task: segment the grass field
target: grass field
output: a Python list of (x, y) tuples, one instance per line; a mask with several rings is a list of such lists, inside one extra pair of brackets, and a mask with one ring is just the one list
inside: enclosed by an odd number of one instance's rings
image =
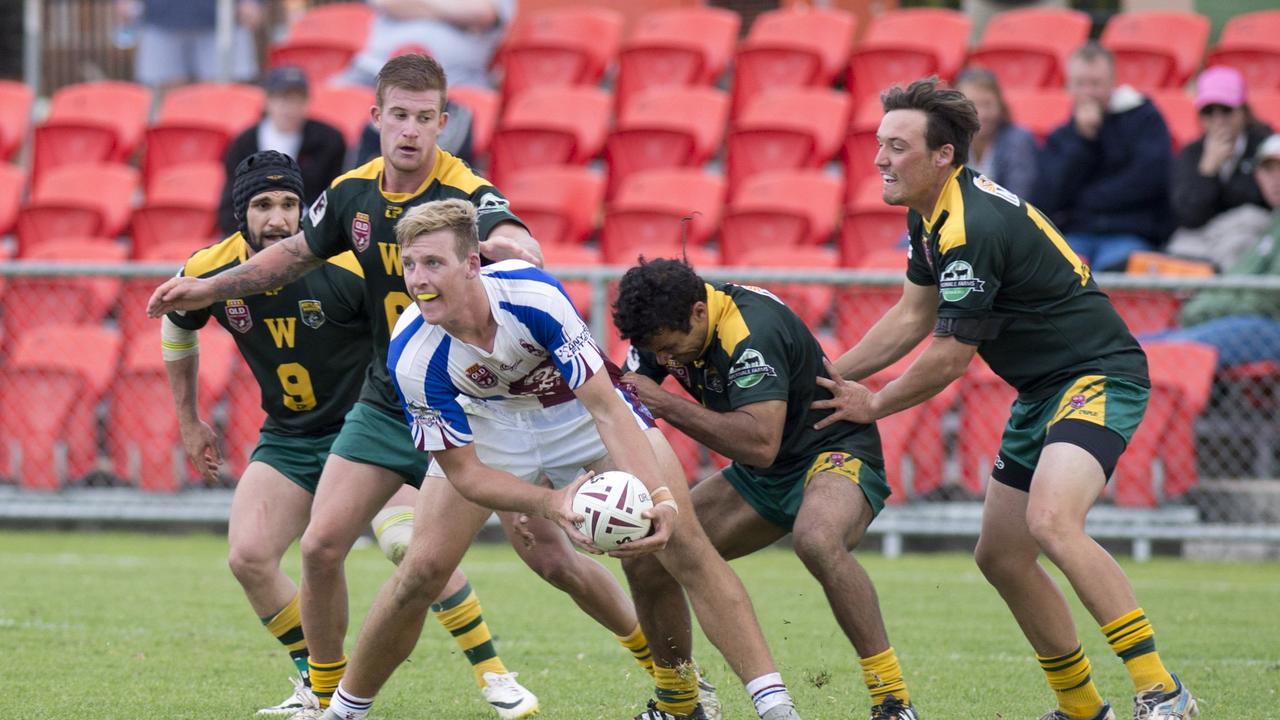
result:
[[(90, 718), (106, 720), (241, 719), (285, 696), (291, 667), (281, 649), (258, 624), (225, 565), (222, 537), (68, 533), (0, 533), (0, 717), (27, 720)], [(893, 641), (903, 661), (914, 698), (926, 718), (940, 720), (1036, 718), (1053, 704), (1043, 677), (1011, 618), (966, 555), (865, 556), (879, 592)], [(1239, 720), (1280, 719), (1280, 564), (1212, 564), (1160, 560), (1127, 567), (1157, 631), (1162, 655), (1200, 697), (1205, 717)], [(650, 694), (646, 678), (607, 633), (580, 614), (564, 596), (534, 578), (505, 546), (479, 545), (465, 563), (506, 662), (542, 700), (543, 718), (573, 720), (631, 718)], [(789, 552), (771, 549), (734, 564), (747, 584), (785, 677), (807, 719), (865, 718), (868, 702), (850, 648), (834, 624), (819, 588)], [(400, 669), (374, 707), (377, 720), (492, 718), (452, 642), (432, 622), (410, 663)], [(1126, 673), (1078, 604), (1075, 614), (1100, 687), (1120, 711), (1128, 711), (1131, 691)], [(390, 567), (375, 549), (357, 549), (348, 563), (353, 609), (350, 647), (368, 605)], [(699, 637), (699, 658), (722, 690), (728, 719), (753, 718), (747, 698), (716, 651)], [(296, 577), (297, 551), (286, 560)]]

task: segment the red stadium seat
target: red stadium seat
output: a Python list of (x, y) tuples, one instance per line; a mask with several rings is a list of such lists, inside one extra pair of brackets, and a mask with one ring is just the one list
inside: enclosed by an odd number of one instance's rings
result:
[(545, 86), (592, 85), (600, 80), (605, 70), (616, 57), (622, 33), (623, 16), (612, 8), (588, 7), (566, 7), (518, 17), (493, 62), (502, 74), (502, 96), (509, 103), (530, 88)]
[(662, 85), (639, 93), (626, 105), (618, 119), (618, 126), (607, 138), (604, 153), (609, 166), (609, 188), (611, 196), (626, 177), (637, 171), (670, 167), (690, 167), (702, 165), (717, 152), (723, 140), (725, 124), (728, 117), (728, 96), (721, 91), (708, 87)]
[(559, 278), (556, 270), (567, 267), (588, 267), (600, 264), (600, 253), (596, 250), (579, 245), (560, 245), (543, 243), (542, 248), (545, 268), (560, 280), (575, 307), (584, 319), (590, 319), (593, 311), (592, 302), (593, 295), (591, 283), (585, 280), (567, 280)]
[(271, 47), (268, 53), (268, 66), (295, 65), (302, 68), (312, 86), (318, 86), (335, 74), (345, 69), (352, 58), (365, 46), (374, 14), (373, 8), (363, 3), (323, 4), (309, 9), (290, 27), (286, 40)]
[(265, 104), (265, 94), (262, 88), (253, 85), (230, 83), (198, 83), (177, 88), (166, 94), (156, 121), (146, 132), (146, 150), (143, 163), (144, 176), (149, 179), (162, 170), (186, 163), (207, 161), (218, 162), (223, 160), (227, 147), (233, 138), (261, 118)]
[(261, 407), (261, 394), (259, 385), (251, 380), (252, 374), (247, 364), (237, 352), (232, 358), (232, 375), (238, 381), (229, 383), (227, 397), (227, 418), (223, 434), (225, 469), (232, 477), (239, 478), (247, 465), (252, 451), (258, 441), (261, 427), (267, 416)]
[(725, 69), (737, 38), (741, 22), (740, 16), (731, 10), (713, 7), (686, 7), (651, 12), (640, 18), (630, 36), (624, 41), (619, 57), (619, 67), (616, 85), (616, 98), (620, 112), (625, 111), (632, 98), (641, 92), (655, 87), (675, 85), (713, 85)]
[[(148, 343), (158, 336), (160, 326), (158, 320), (146, 317), (146, 304), (153, 291), (165, 279), (157, 276), (125, 279), (116, 312), (117, 323), (127, 343)], [(141, 262), (164, 263), (174, 274), (191, 255), (210, 244), (209, 239), (185, 239), (168, 240), (160, 244), (144, 249), (137, 259)]]
[(858, 267), (865, 257), (875, 252), (894, 249), (906, 232), (906, 207), (892, 206), (883, 201), (881, 184), (877, 179), (863, 182), (846, 208), (837, 241), (841, 265), (847, 267)]
[(1173, 143), (1173, 150), (1175, 154), (1185, 145), (1196, 140), (1201, 134), (1197, 112), (1193, 99), (1189, 94), (1180, 88), (1158, 89), (1147, 94), (1160, 112), (1169, 130)]
[(176, 238), (196, 236), (205, 237), (213, 235), (216, 229), (216, 214), (225, 177), (225, 169), (221, 163), (210, 161), (176, 166), (160, 171), (149, 185), (146, 201), (132, 215), (133, 255), (140, 258), (150, 248)]
[(870, 182), (880, 183), (879, 170), (875, 163), (875, 158), (878, 151), (878, 143), (876, 136), (883, 114), (880, 103), (875, 99), (868, 99), (855, 109), (853, 117), (845, 130), (845, 135), (841, 151), (841, 159), (846, 171), (846, 200), (850, 200), (856, 189)]
[[(108, 438), (111, 458), (118, 476), (146, 491), (173, 492), (183, 488), (195, 474), (195, 470), (185, 458), (174, 402), (161, 352), (154, 343), (138, 342), (127, 347), (121, 370), (112, 384)], [(212, 418), (214, 406), (224, 394), (231, 378), (233, 356), (238, 352), (233, 339), (219, 327), (200, 334), (200, 347), (198, 383), (198, 405), (200, 414), (208, 423)], [(244, 378), (246, 384), (257, 386), (248, 378)]]
[(499, 95), (492, 90), (471, 86), (460, 86), (448, 88), (449, 99), (454, 101), (470, 110), (472, 115), (472, 123), (471, 130), (473, 155), (477, 157), (485, 155), (489, 152), (490, 144), (499, 115)]
[[(825, 270), (834, 267), (834, 255), (829, 249), (812, 246), (797, 246), (788, 248), (767, 247), (748, 248), (734, 255), (723, 255), (723, 264), (727, 265), (768, 269), (803, 271), (808, 270)], [(833, 304), (835, 292), (831, 285), (819, 283), (777, 282), (762, 282), (762, 286), (776, 295), (802, 319), (811, 329), (821, 326)]]
[(57, 91), (53, 96), (48, 116), (35, 130), (34, 141), (33, 180), (37, 182), (49, 170), (60, 165), (90, 162), (126, 162), (142, 139), (151, 103), (151, 91), (143, 86), (126, 82), (104, 81), (68, 86)]
[(502, 123), (491, 142), (490, 178), (501, 188), (512, 172), (534, 166), (566, 164), (582, 165), (601, 152), (610, 116), (610, 97), (606, 91), (593, 87), (578, 86), (574, 87), (540, 87), (529, 90), (507, 105)]
[(30, 124), (31, 109), (34, 98), (34, 91), (24, 83), (10, 80), (0, 80), (0, 161), (11, 159), (25, 141)]
[(957, 440), (957, 456), (962, 484), (973, 494), (981, 495), (992, 472), (1005, 425), (1009, 417), (1011, 405), (1017, 394), (1016, 390), (999, 377), (980, 359), (975, 359), (960, 380), (953, 384), (964, 388), (959, 400), (959, 426), (962, 430)]
[(661, 248), (665, 254), (686, 245), (691, 251), (704, 243), (718, 225), (723, 206), (725, 189), (723, 179), (692, 168), (644, 171), (629, 177), (607, 209), (599, 243), (605, 263), (632, 264), (636, 248)]
[(310, 40), (287, 40), (270, 48), (268, 54), (268, 67), (293, 66), (299, 67), (306, 76), (309, 84), (319, 87), (347, 68), (358, 50), (353, 50), (350, 43), (345, 41), (325, 39), (312, 39)]
[(850, 60), (846, 85), (850, 90), (856, 104), (873, 97), (894, 84), (904, 84), (935, 73), (945, 80), (953, 79), (963, 63), (970, 33), (970, 20), (959, 11), (939, 8), (915, 8), (885, 12), (874, 19)]
[(1210, 52), (1205, 66), (1224, 65), (1236, 68), (1244, 75), (1247, 87), (1254, 91), (1263, 89), (1280, 91), (1280, 10), (1266, 10), (1233, 16), (1227, 20), (1217, 44)]
[(18, 214), (22, 194), (26, 185), (25, 175), (21, 168), (5, 163), (0, 163), (0, 236), (8, 234), (15, 224)]
[(1252, 111), (1257, 118), (1275, 128), (1280, 128), (1280, 90), (1251, 92), (1248, 98), (1248, 102)]
[(728, 204), (721, 225), (720, 249), (724, 264), (734, 264), (734, 259), (749, 250), (768, 249), (784, 254), (801, 245), (813, 246), (825, 243), (834, 231), (842, 190), (840, 179), (816, 169), (767, 171), (748, 177), (737, 190)]
[[(97, 451), (97, 419), (96, 408), (116, 373), (122, 341), (118, 331), (97, 325), (50, 325), (33, 330), (17, 344), (8, 364), (9, 369), (51, 373), (69, 372), (78, 374), (84, 381), (73, 399), (71, 411), (62, 427), (66, 444), (67, 478), (78, 478), (91, 470)], [(40, 408), (42, 401), (36, 399), (27, 409)]]
[(604, 194), (604, 180), (599, 174), (584, 167), (572, 166), (550, 166), (531, 168), (514, 173), (503, 185), (503, 190), (511, 205), (512, 210), (528, 224), (531, 232), (544, 247), (567, 244), (579, 244), (585, 241), (594, 227)]
[(783, 88), (765, 93), (755, 98), (736, 120), (727, 140), (726, 176), (732, 189), (747, 177), (760, 171), (807, 167), (820, 167), (840, 150), (849, 121), (850, 108), (848, 95), (827, 88)]
[[(1111, 484), (1116, 504), (1124, 506), (1153, 506), (1160, 500), (1184, 493), (1197, 482), (1195, 455), (1194, 421), (1208, 400), (1216, 359), (1216, 351), (1210, 346), (1197, 343), (1156, 342), (1145, 346), (1152, 385), (1147, 407), (1141, 423), (1120, 459)], [(1164, 488), (1155, 487), (1153, 462), (1159, 455), (1164, 461)]]
[(1092, 21), (1086, 12), (1062, 8), (1032, 7), (999, 12), (991, 18), (977, 47), (969, 53), (968, 65), (985, 67), (995, 73), (1003, 90), (1013, 88), (1060, 87), (1063, 81), (1065, 64), (1071, 53), (1087, 41)]
[(1115, 308), (1127, 324), (1131, 333), (1137, 335), (1169, 329), (1177, 324), (1177, 316), (1180, 306), (1180, 301), (1174, 291), (1104, 288)]
[[(370, 109), (374, 103), (374, 89), (365, 86), (324, 84), (310, 89), (307, 113), (309, 117), (333, 126), (341, 132), (348, 147), (358, 147), (363, 130), (371, 123)], [(453, 95), (453, 88), (448, 91)]]
[(1045, 88), (1047, 89), (1009, 89), (1004, 95), (1012, 120), (1028, 129), (1036, 138), (1042, 145), (1047, 136), (1070, 119), (1072, 111), (1072, 102), (1070, 96), (1062, 89)]
[[(64, 238), (55, 243), (47, 244), (34, 249), (24, 259), (32, 262), (121, 264), (127, 261), (127, 249), (113, 240), (100, 238)], [(64, 277), (48, 280), (49, 284), (62, 284), (79, 285), (90, 289), (93, 300), (88, 306), (79, 309), (90, 318), (105, 316), (116, 302), (119, 295), (122, 281), (119, 277), (108, 275), (70, 278)], [(78, 322), (93, 322), (87, 318)]]
[(19, 212), (17, 231), (20, 255), (24, 255), (40, 244), (71, 236), (90, 236), (113, 237), (120, 234), (128, 225), (133, 196), (139, 184), (138, 171), (123, 165), (86, 163), (58, 166), (47, 171), (37, 182), (28, 204)]
[(780, 88), (800, 86), (829, 86), (847, 62), (856, 30), (856, 21), (851, 13), (840, 9), (799, 7), (769, 11), (758, 15), (734, 57), (733, 82), (733, 112), (735, 116), (751, 105), (753, 100), (762, 93)]
[(18, 369), (0, 366), (0, 477), (17, 481), (24, 490), (54, 491), (61, 488), (71, 475), (65, 461), (66, 446), (78, 398), (83, 396), (84, 378), (76, 371), (41, 368)]
[(1210, 30), (1209, 19), (1194, 12), (1171, 10), (1124, 11), (1111, 17), (1103, 31), (1099, 42), (1116, 56), (1115, 80), (1117, 84), (1128, 84), (1144, 92), (1160, 88), (1174, 88), (1184, 85), (1201, 64)]

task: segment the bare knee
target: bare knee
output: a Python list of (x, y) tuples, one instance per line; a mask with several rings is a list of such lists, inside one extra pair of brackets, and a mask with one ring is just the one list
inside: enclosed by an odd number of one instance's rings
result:
[(645, 555), (624, 560), (622, 566), (630, 587), (635, 588), (650, 588), (659, 587), (668, 583), (675, 584), (674, 579), (659, 560), (653, 555)]
[(1083, 518), (1079, 518), (1053, 507), (1038, 507), (1034, 506), (1028, 508), (1026, 518), (1029, 532), (1043, 551), (1052, 557), (1061, 550), (1077, 542), (1083, 534)]
[(818, 577), (824, 576), (838, 563), (845, 559), (848, 553), (842, 540), (833, 533), (820, 527), (796, 528), (793, 537), (793, 550), (812, 574)]
[(416, 607), (424, 609), (430, 606), (444, 588), (456, 567), (446, 565), (431, 557), (417, 557), (407, 556), (396, 572), (395, 579), (396, 585), (393, 598), (397, 605), (404, 607)]
[(339, 571), (350, 549), (349, 545), (330, 534), (318, 531), (313, 533), (309, 528), (304, 534), (300, 542), (301, 555), (306, 574), (313, 576), (321, 574), (332, 574)]
[(982, 573), (992, 585), (999, 586), (1011, 579), (1022, 577), (1030, 567), (1036, 563), (1039, 549), (1019, 547), (1010, 543), (990, 539), (985, 534), (980, 536), (974, 553), (975, 561)]
[(526, 559), (527, 565), (541, 578), (554, 587), (563, 591), (570, 591), (580, 585), (578, 558), (572, 551), (563, 552), (554, 551), (543, 553), (534, 553)]
[(279, 557), (270, 557), (255, 548), (249, 547), (232, 546), (228, 555), (228, 564), (232, 573), (242, 586), (249, 587), (266, 581), (279, 567)]

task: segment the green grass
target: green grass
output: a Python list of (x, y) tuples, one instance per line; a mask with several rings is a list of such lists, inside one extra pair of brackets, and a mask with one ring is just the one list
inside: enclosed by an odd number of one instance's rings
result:
[[(281, 649), (258, 624), (224, 563), (225, 541), (219, 537), (115, 534), (0, 533), (0, 717), (28, 720), (78, 718), (143, 720), (249, 718), (256, 708), (284, 697), (291, 667)], [(915, 555), (892, 561), (870, 553), (863, 559), (876, 583), (889, 628), (917, 703), (929, 720), (1038, 718), (1053, 702), (1032, 655), (1003, 605), (965, 555)], [(1158, 633), (1162, 655), (1197, 694), (1207, 717), (1257, 720), (1280, 717), (1280, 621), (1280, 564), (1214, 564), (1160, 560), (1126, 566)], [(541, 698), (544, 718), (573, 720), (631, 718), (650, 694), (647, 680), (607, 632), (590, 622), (563, 596), (533, 577), (506, 546), (482, 545), (474, 548), (465, 563), (505, 660)], [(849, 646), (837, 629), (818, 587), (789, 552), (772, 549), (734, 564), (747, 584), (785, 677), (808, 719), (866, 717), (867, 699)], [(410, 662), (399, 670), (374, 707), (376, 719), (489, 719), (465, 663), (441, 630), (431, 622)], [(1077, 621), (1101, 690), (1125, 711), (1131, 691), (1127, 675), (1081, 607), (1075, 606)], [(375, 549), (358, 549), (347, 563), (352, 595), (352, 645), (365, 611), (390, 567)], [(744, 693), (714, 649), (699, 637), (698, 656), (722, 690), (729, 719), (754, 718)], [(296, 550), (285, 561), (296, 577)]]

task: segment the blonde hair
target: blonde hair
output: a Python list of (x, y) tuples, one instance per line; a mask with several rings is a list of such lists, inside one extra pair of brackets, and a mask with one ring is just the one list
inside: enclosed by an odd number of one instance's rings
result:
[(394, 228), (398, 246), (403, 250), (420, 236), (442, 230), (450, 230), (455, 236), (454, 248), (458, 258), (463, 261), (473, 252), (478, 252), (477, 212), (473, 204), (466, 200), (448, 199), (423, 203), (410, 209), (400, 219)]

